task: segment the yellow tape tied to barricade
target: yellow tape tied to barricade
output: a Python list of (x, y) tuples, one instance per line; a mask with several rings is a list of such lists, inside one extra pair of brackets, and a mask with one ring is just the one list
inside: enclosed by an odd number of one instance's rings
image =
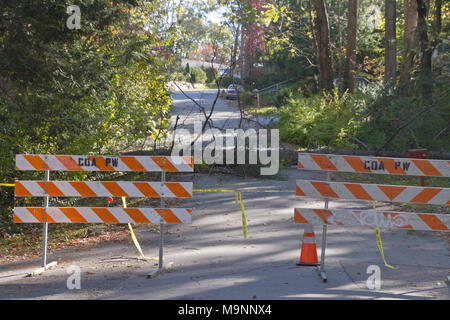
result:
[[(132, 227), (130, 223), (128, 223), (128, 225), (133, 242), (135, 246), (141, 255), (142, 259), (147, 260), (159, 260), (159, 258), (157, 257), (147, 257), (144, 255), (139, 243), (135, 235)], [(126, 198), (124, 197), (122, 197), (123, 207), (126, 208), (127, 208), (126, 202)]]
[(247, 225), (247, 221), (245, 212), (245, 208), (243, 202), (242, 193), (246, 192), (251, 193), (266, 193), (283, 192), (287, 192), (291, 193), (296, 191), (294, 190), (239, 190), (219, 189), (195, 189), (192, 191), (197, 192), (234, 192), (235, 194), (235, 204), (240, 203), (241, 209), (242, 221), (243, 235), (245, 240), (247, 237), (248, 232)]
[(0, 183), (0, 186), (10, 187), (14, 187), (16, 185), (14, 184), (4, 183)]
[(247, 221), (245, 213), (245, 209), (243, 203), (242, 196), (242, 192), (239, 192), (240, 204), (241, 205), (242, 219), (243, 232), (244, 238), (245, 240), (247, 237)]
[(247, 193), (266, 193), (283, 192), (287, 192), (291, 193), (296, 191), (294, 190), (235, 190), (217, 189), (195, 189), (192, 191), (197, 192), (231, 192), (240, 193), (238, 192)]
[[(394, 267), (388, 264), (385, 258), (384, 252), (381, 239), (380, 230), (377, 226), (375, 230), (376, 235), (376, 239), (377, 245), (379, 250), (385, 266), (391, 269), (398, 269), (398, 267)], [(376, 209), (375, 206), (375, 201), (372, 201), (374, 211)]]

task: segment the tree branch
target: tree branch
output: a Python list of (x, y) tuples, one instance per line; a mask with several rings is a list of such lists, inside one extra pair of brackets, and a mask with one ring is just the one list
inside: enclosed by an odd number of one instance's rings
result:
[(376, 156), (386, 145), (387, 145), (399, 134), (401, 130), (408, 126), (417, 118), (421, 115), (428, 111), (431, 107), (432, 106), (428, 106), (415, 115), (408, 121), (403, 124), (397, 128), (391, 136), (384, 142), (382, 146), (375, 151)]

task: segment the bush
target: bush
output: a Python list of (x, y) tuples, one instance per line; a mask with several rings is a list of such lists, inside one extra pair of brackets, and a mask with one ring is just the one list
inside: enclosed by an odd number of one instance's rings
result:
[(193, 67), (190, 71), (190, 82), (193, 83), (205, 83), (207, 78), (207, 76), (205, 72), (200, 68), (193, 69)]
[(219, 78), (220, 82), (220, 87), (223, 88), (228, 88), (229, 85), (233, 83), (233, 80), (231, 76), (229, 75), (225, 75), (223, 76), (221, 77), (223, 78)]
[(184, 71), (184, 75), (186, 76), (190, 75), (191, 71), (189, 63), (186, 63), (186, 65)]
[(427, 99), (422, 95), (423, 83), (419, 80), (415, 80), (404, 86), (399, 86), (395, 89), (370, 86), (358, 89), (353, 96), (346, 93), (340, 97), (336, 89), (332, 94), (316, 94), (308, 97), (302, 94), (292, 94), (286, 99), (287, 92), (276, 97), (281, 101), (285, 99), (279, 110), (280, 118), (278, 126), (280, 130), (280, 137), (284, 140), (308, 148), (324, 147), (354, 149), (366, 149), (372, 151), (395, 151), (403, 154), (409, 149), (425, 148), (432, 151), (440, 151), (447, 152), (450, 148), (450, 134), (448, 127), (450, 116), (448, 82), (442, 81), (428, 82), (433, 89), (432, 99)]
[(252, 106), (254, 102), (253, 103), (252, 93), (248, 91), (247, 91), (240, 93), (240, 101), (243, 106)]
[(280, 90), (275, 94), (274, 103), (276, 108), (279, 108), (287, 103), (288, 99), (292, 97), (292, 91), (290, 88), (286, 87)]
[(187, 76), (184, 74), (180, 72), (175, 72), (173, 75), (173, 79), (177, 81), (181, 81), (183, 82), (187, 81)]
[(206, 80), (207, 83), (215, 83), (215, 81), (218, 76), (218, 72), (215, 68), (211, 67), (207, 67), (209, 68), (205, 68), (204, 70), (206, 74), (207, 79)]
[[(366, 122), (362, 126), (359, 139), (365, 142), (371, 149), (375, 150), (382, 147), (383, 151), (395, 151), (404, 153), (408, 149), (424, 148), (436, 151), (450, 151), (450, 132), (447, 127), (450, 122), (450, 98), (448, 88), (448, 81), (426, 81), (433, 90), (432, 98), (426, 98), (421, 94), (424, 87), (424, 80), (414, 80), (407, 84), (398, 86), (395, 90), (387, 88), (379, 92), (373, 102), (367, 107), (367, 118), (371, 120)], [(396, 130), (405, 123), (409, 124), (402, 128), (394, 138), (388, 141)]]
[(339, 97), (338, 92), (335, 91), (331, 94), (323, 96), (319, 94), (309, 97), (305, 97), (301, 95), (292, 96), (286, 100), (286, 104), (280, 108), (280, 119), (278, 126), (280, 133), (280, 137), (284, 140), (298, 145), (312, 149), (323, 146), (342, 148), (357, 148), (349, 136), (354, 137), (358, 135), (361, 122), (364, 122), (364, 110), (365, 100), (361, 97), (357, 98), (348, 94)]

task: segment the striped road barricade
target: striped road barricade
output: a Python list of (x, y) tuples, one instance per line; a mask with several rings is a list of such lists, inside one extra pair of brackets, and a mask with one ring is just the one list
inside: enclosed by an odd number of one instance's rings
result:
[(317, 225), (323, 226), (321, 259), (318, 270), (323, 282), (327, 280), (324, 267), (325, 263), (326, 233), (328, 225), (339, 226), (350, 226), (433, 231), (450, 231), (450, 216), (445, 214), (400, 212), (390, 211), (335, 209), (328, 209), (328, 200), (335, 199), (398, 202), (403, 202), (419, 204), (450, 205), (450, 188), (413, 186), (340, 182), (331, 182), (329, 178), (329, 172), (351, 172), (371, 174), (407, 175), (425, 177), (450, 177), (450, 160), (438, 160), (339, 155), (325, 154), (299, 153), (298, 158), (298, 170), (314, 170), (327, 172), (327, 181), (303, 180), (296, 180), (296, 196), (324, 199), (326, 208), (294, 208), (294, 222), (310, 226)]
[[(163, 261), (163, 236), (165, 224), (187, 224), (191, 223), (192, 208), (165, 208), (164, 198), (192, 198), (193, 192), (193, 182), (166, 182), (166, 172), (193, 172), (193, 157), (165, 156), (132, 156), (78, 155), (16, 155), (16, 170), (33, 171), (45, 171), (45, 179), (41, 181), (35, 180), (30, 181), (22, 180), (15, 181), (15, 197), (44, 197), (43, 207), (14, 207), (14, 214), (13, 218), (15, 223), (43, 223), (43, 261), (41, 269), (46, 270), (51, 264), (47, 264), (47, 247), (48, 223), (150, 223), (159, 224), (160, 228), (159, 239), (159, 268), (148, 275), (153, 278), (164, 268)], [(49, 207), (49, 197), (147, 197), (160, 198), (160, 208), (97, 207)], [(161, 181), (143, 181), (50, 181), (50, 171), (89, 171), (112, 172), (161, 172)]]

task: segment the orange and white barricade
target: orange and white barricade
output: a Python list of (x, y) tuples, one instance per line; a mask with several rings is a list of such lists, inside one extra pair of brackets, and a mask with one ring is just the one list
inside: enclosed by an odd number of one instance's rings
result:
[[(69, 155), (16, 155), (16, 170), (37, 171), (45, 171), (45, 180), (21, 180), (15, 181), (15, 197), (44, 197), (44, 207), (15, 207), (13, 220), (17, 223), (43, 223), (43, 269), (47, 268), (47, 243), (48, 223), (160, 223), (159, 272), (163, 267), (163, 224), (187, 224), (191, 223), (192, 208), (165, 208), (164, 198), (192, 198), (193, 190), (193, 182), (165, 182), (165, 172), (193, 172), (193, 157), (167, 156), (123, 156)], [(152, 197), (161, 199), (161, 206), (157, 208), (87, 207), (49, 207), (49, 197)], [(152, 182), (142, 181), (50, 181), (50, 171), (84, 171), (123, 172), (161, 172), (161, 181)]]
[[(366, 210), (328, 209), (328, 201), (332, 199), (363, 200), (418, 203), (417, 204), (450, 205), (450, 188), (357, 183), (307, 180), (296, 180), (296, 196), (320, 198), (325, 200), (325, 208), (294, 208), (294, 222), (310, 226), (317, 225), (323, 225), (322, 242), (322, 251), (319, 272), (324, 282), (326, 279), (324, 266), (327, 226), (357, 226), (383, 228), (435, 231), (450, 231), (450, 216), (443, 214)], [(380, 174), (407, 175), (426, 177), (450, 177), (450, 160), (437, 160), (357, 156), (326, 154), (298, 153), (298, 168), (302, 170), (316, 170), (329, 172), (350, 172)]]

